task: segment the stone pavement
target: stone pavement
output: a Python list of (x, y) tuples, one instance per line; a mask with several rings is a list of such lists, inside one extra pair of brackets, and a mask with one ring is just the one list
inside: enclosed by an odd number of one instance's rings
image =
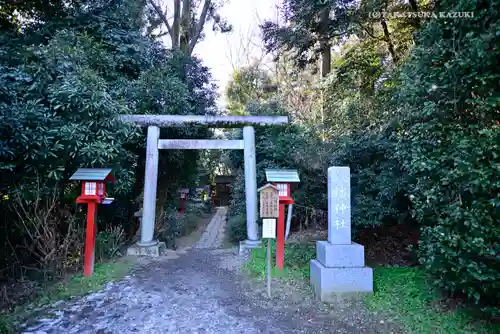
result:
[(198, 242), (194, 246), (194, 248), (220, 248), (223, 242), (225, 235), (225, 228), (227, 209), (226, 207), (218, 207), (216, 213), (210, 222), (202, 236)]
[(248, 278), (240, 272), (241, 262), (236, 249), (217, 249), (223, 240), (226, 209), (220, 208), (201, 239), (193, 248), (177, 251), (175, 255), (158, 258), (142, 258), (139, 265), (131, 275), (116, 283), (110, 283), (101, 291), (67, 301), (57, 303), (47, 308), (36, 311), (22, 327), (23, 333), (90, 333), (152, 333), (225, 333), (229, 334), (246, 333), (392, 333), (391, 326), (365, 312), (359, 304), (345, 304), (328, 307), (313, 300), (309, 294), (302, 294), (289, 287), (275, 287), (273, 299), (267, 299), (265, 284)]

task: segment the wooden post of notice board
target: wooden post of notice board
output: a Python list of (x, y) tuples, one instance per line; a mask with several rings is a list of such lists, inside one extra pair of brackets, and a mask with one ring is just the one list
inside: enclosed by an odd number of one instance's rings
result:
[(267, 240), (267, 292), (269, 299), (271, 296), (271, 239), (276, 239), (276, 219), (279, 214), (279, 192), (278, 188), (271, 184), (267, 184), (257, 190), (260, 194), (260, 216), (262, 219), (263, 224), (262, 233), (262, 238)]

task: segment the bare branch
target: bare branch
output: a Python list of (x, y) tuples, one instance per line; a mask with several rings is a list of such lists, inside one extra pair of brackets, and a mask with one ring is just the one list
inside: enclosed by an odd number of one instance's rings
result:
[(157, 35), (155, 35), (155, 38), (160, 38), (167, 35), (171, 35), (167, 32), (162, 32)]
[(381, 38), (380, 37), (375, 35), (366, 27), (361, 23), (359, 22), (356, 23), (372, 38), (375, 39)]
[[(149, 0), (150, 3), (158, 14), (165, 25), (166, 25), (168, 33), (169, 33), (172, 39), (173, 39), (173, 34), (172, 29), (170, 25), (166, 16), (161, 9), (154, 1), (155, 0)], [(174, 18), (174, 22), (175, 24), (175, 20)]]

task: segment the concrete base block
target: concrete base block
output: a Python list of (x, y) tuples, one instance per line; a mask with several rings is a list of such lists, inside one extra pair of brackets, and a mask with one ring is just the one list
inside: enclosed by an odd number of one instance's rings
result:
[(316, 298), (322, 301), (329, 302), (335, 302), (342, 298), (356, 298), (373, 292), (373, 272), (372, 268), (366, 267), (336, 267), (330, 268), (326, 267), (317, 260), (312, 260), (310, 267), (310, 280), (313, 287)]
[(249, 254), (251, 249), (257, 248), (261, 247), (262, 243), (261, 240), (254, 241), (250, 240), (243, 240), (245, 241), (240, 241), (239, 248), (239, 255), (247, 255)]
[(356, 243), (341, 245), (332, 244), (327, 241), (317, 241), (316, 246), (317, 256), (317, 260), (326, 267), (364, 267), (365, 263), (364, 254), (364, 246)]
[(127, 249), (127, 255), (136, 256), (143, 256), (158, 257), (166, 253), (166, 246), (164, 242), (158, 242), (154, 244), (146, 246), (141, 246), (136, 244), (131, 246)]

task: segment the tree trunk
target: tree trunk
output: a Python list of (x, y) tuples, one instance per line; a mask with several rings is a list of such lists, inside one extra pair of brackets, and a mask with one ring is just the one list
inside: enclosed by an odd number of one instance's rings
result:
[[(413, 12), (418, 13), (419, 10), (418, 5), (416, 0), (409, 0), (409, 3)], [(414, 18), (413, 25), (416, 29), (419, 29), (420, 27), (420, 20), (417, 15), (417, 17)]]
[(180, 34), (181, 12), (181, 0), (174, 0), (174, 18), (172, 26), (172, 47), (173, 49), (177, 49), (179, 48), (180, 38)]
[(331, 47), (328, 41), (322, 41), (321, 44), (321, 62), (322, 60), (321, 67), (321, 75), (322, 77), (326, 77), (331, 71)]
[(321, 17), (321, 28), (322, 36), (320, 37), (320, 41), (321, 57), (322, 61), (321, 68), (322, 68), (321, 73), (322, 77), (326, 77), (330, 73), (331, 69), (331, 46), (329, 36), (329, 8), (324, 10), (323, 11)]
[(182, 11), (180, 26), (180, 39), (179, 43), (180, 49), (185, 55), (189, 55), (189, 43), (191, 36), (191, 30), (190, 26), (191, 16), (191, 8), (192, 4), (191, 0), (183, 0)]
[[(155, 4), (155, 0), (149, 0), (149, 2), (159, 16), (159, 20), (164, 23), (167, 28), (167, 33), (162, 33), (155, 37), (165, 36), (168, 33), (170, 35), (173, 49), (179, 49), (186, 55), (190, 56), (199, 39), (201, 32), (203, 29), (212, 3), (211, 0), (204, 0), (202, 10), (195, 27), (194, 24), (194, 18), (192, 13), (197, 11), (194, 7), (193, 0), (174, 0), (173, 22), (170, 24), (166, 15), (167, 11), (163, 12), (159, 5)], [(148, 34), (157, 27), (154, 23), (149, 29)]]
[(191, 55), (198, 40), (207, 18), (209, 8), (211, 4), (211, 0), (205, 0), (204, 3), (200, 17), (198, 23), (195, 28), (195, 29), (191, 34), (189, 43), (188, 54)]
[(394, 63), (396, 63), (398, 62), (398, 58), (395, 51), (394, 47), (391, 40), (387, 24), (385, 20), (382, 20), (381, 23), (384, 33), (384, 39), (386, 42), (388, 46), (389, 52), (390, 53)]

